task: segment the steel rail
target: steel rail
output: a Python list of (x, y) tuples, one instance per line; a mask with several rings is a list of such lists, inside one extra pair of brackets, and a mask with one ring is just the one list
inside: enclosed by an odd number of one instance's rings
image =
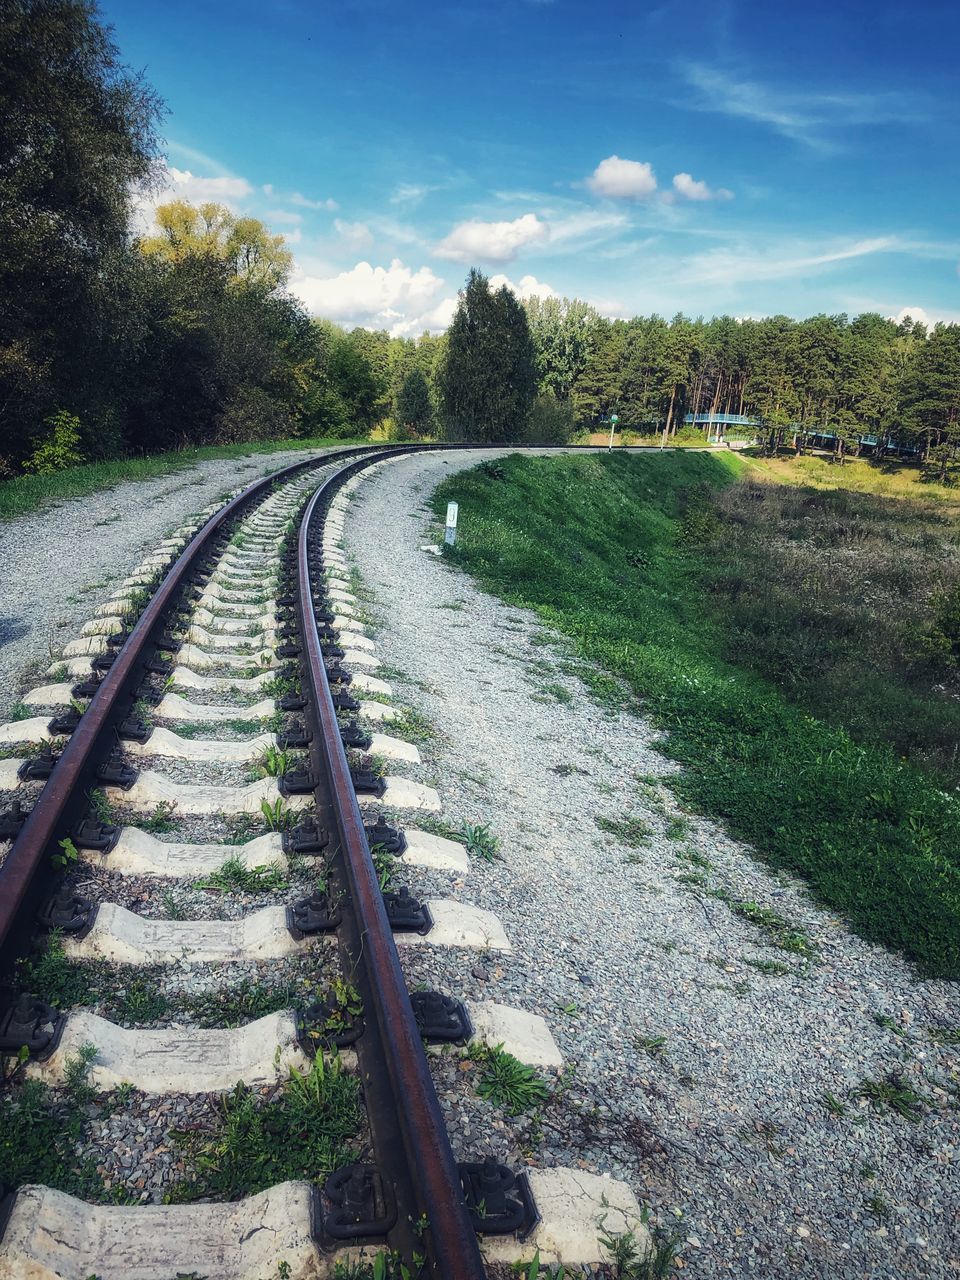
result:
[(33, 925), (32, 913), (25, 909), (42, 893), (42, 881), (53, 881), (57, 876), (44, 861), (55, 839), (68, 833), (71, 814), (83, 799), (81, 786), (91, 784), (94, 762), (106, 744), (117, 745), (112, 736), (117, 711), (140, 677), (166, 614), (204, 553), (224, 524), (280, 479), (289, 478), (306, 469), (371, 450), (365, 446), (353, 446), (293, 464), (251, 484), (222, 507), (197, 532), (164, 577), (107, 672), (52, 771), (0, 869), (0, 974), (6, 976), (28, 929)]
[(304, 675), (320, 735), (314, 735), (313, 764), (318, 768), (317, 805), (329, 812), (340, 851), (334, 869), (342, 875), (347, 898), (338, 942), (363, 999), (365, 1031), (356, 1045), (365, 1092), (376, 1164), (379, 1170), (402, 1171), (393, 1184), (398, 1209), (396, 1225), (387, 1236), (388, 1244), (406, 1257), (425, 1251), (431, 1275), (446, 1280), (484, 1280), (486, 1273), (473, 1224), (466, 1207), (459, 1174), (413, 1012), (373, 863), (328, 681), (314, 613), (314, 589), (325, 585), (312, 580), (309, 558), (312, 523), (333, 492), (370, 460), (364, 459), (346, 467), (325, 482), (310, 499), (301, 518), (297, 542), (297, 578)]

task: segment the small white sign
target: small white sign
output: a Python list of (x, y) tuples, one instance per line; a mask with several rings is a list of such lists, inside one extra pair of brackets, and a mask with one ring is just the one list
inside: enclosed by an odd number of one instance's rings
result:
[(445, 537), (445, 544), (451, 546), (455, 544), (457, 522), (458, 516), (458, 504), (454, 502), (450, 502), (447, 507)]

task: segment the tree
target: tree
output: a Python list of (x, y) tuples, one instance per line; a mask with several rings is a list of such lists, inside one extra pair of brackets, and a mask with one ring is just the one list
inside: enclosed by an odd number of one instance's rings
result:
[(536, 392), (537, 380), (534, 349), (524, 309), (506, 285), (491, 293), (487, 277), (473, 269), (460, 295), (457, 311), (449, 330), (446, 354), (438, 379), (446, 439), (479, 441), (514, 441), (522, 436)]
[(406, 376), (397, 399), (397, 420), (400, 426), (407, 428), (417, 434), (424, 434), (428, 432), (432, 421), (433, 413), (428, 382), (421, 369), (413, 368)]
[(599, 313), (590, 305), (577, 299), (549, 297), (544, 299), (534, 296), (523, 302), (535, 350), (540, 392), (551, 392), (558, 401), (569, 401), (575, 382), (584, 370), (589, 356), (591, 332), (600, 320)]
[(191, 257), (208, 256), (226, 266), (232, 278), (239, 283), (260, 286), (269, 292), (286, 284), (293, 259), (281, 235), (272, 235), (261, 221), (252, 217), (238, 217), (224, 205), (206, 202), (196, 207), (183, 199), (158, 206), (155, 216), (158, 233), (140, 239), (141, 250), (147, 257), (157, 257), (170, 264), (177, 264)]
[(89, 0), (5, 0), (0, 7), (0, 452), (17, 464), (34, 450), (45, 419), (62, 408), (81, 418), (85, 451), (101, 451), (117, 430), (116, 410), (129, 353), (139, 340), (139, 313), (127, 305), (135, 268), (127, 237), (130, 187), (151, 180), (158, 153), (156, 130), (161, 108), (154, 92), (120, 63), (118, 50)]

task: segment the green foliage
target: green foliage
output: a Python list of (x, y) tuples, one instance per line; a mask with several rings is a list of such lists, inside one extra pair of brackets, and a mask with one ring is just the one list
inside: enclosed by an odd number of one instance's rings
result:
[(612, 819), (597, 815), (594, 819), (596, 825), (600, 830), (612, 835), (621, 843), (631, 848), (641, 848), (649, 845), (653, 832), (649, 824), (641, 818), (629, 815), (625, 815), (622, 819)]
[(547, 1084), (530, 1066), (519, 1061), (515, 1056), (504, 1050), (502, 1044), (491, 1047), (475, 1044), (468, 1050), (468, 1056), (480, 1066), (475, 1088), (478, 1095), (502, 1107), (512, 1115), (530, 1110), (549, 1098), (550, 1092)]
[(206, 877), (193, 883), (197, 889), (252, 893), (279, 892), (285, 890), (290, 883), (281, 868), (276, 864), (248, 867), (239, 855), (232, 855), (226, 859), (217, 870)]
[[(609, 1266), (614, 1280), (665, 1280), (671, 1273), (683, 1239), (679, 1234), (652, 1230), (649, 1244), (640, 1235), (636, 1228), (617, 1233), (607, 1230), (601, 1218), (599, 1237), (600, 1243), (609, 1256)], [(649, 1227), (649, 1214), (645, 1208), (641, 1215), (641, 1225)]]
[(174, 1195), (181, 1203), (209, 1197), (230, 1200), (252, 1194), (288, 1180), (305, 1180), (320, 1184), (331, 1171), (350, 1161), (361, 1122), (358, 1079), (344, 1071), (337, 1059), (329, 1060), (318, 1054), (305, 1074), (293, 1069), (278, 1098), (269, 1103), (259, 1104), (255, 1091), (239, 1084), (219, 1102), (216, 1132), (174, 1131), (171, 1135), (192, 1159), (196, 1179), (177, 1183)]
[(487, 861), (494, 861), (498, 855), (499, 845), (499, 838), (491, 832), (490, 824), (471, 824), (463, 821), (460, 828), (460, 837), (463, 841), (469, 854)]
[(57, 870), (63, 870), (76, 864), (79, 860), (79, 852), (73, 841), (69, 837), (59, 841), (60, 853), (56, 853), (51, 856), (51, 863)]
[(281, 832), (289, 829), (295, 824), (295, 813), (290, 807), (286, 805), (283, 799), (279, 797), (272, 803), (264, 799), (261, 803), (261, 811), (265, 825), (270, 832)]
[(176, 806), (174, 802), (163, 801), (158, 803), (153, 812), (137, 820), (139, 828), (152, 834), (160, 834), (172, 831), (176, 825), (175, 816)]
[[(720, 493), (738, 475), (737, 459), (704, 454), (614, 455), (508, 459), (500, 464), (507, 481), (488, 476), (479, 468), (447, 480), (433, 495), (438, 516), (451, 499), (460, 503), (459, 538), (451, 557), (514, 605), (536, 608), (545, 623), (571, 637), (580, 654), (627, 681), (663, 734), (661, 749), (684, 768), (667, 782), (688, 809), (722, 819), (734, 836), (749, 841), (768, 862), (806, 878), (817, 898), (845, 916), (866, 938), (902, 949), (933, 976), (960, 977), (960, 799), (922, 767), (900, 759), (883, 741), (858, 741), (839, 723), (828, 723), (788, 700), (785, 690), (727, 658), (726, 616), (705, 593), (702, 547), (678, 545), (676, 533), (689, 491), (708, 484)], [(817, 625), (817, 611), (800, 600), (789, 633)], [(639, 546), (645, 549), (647, 566), (625, 570), (629, 556)]]
[(897, 1074), (891, 1073), (879, 1080), (865, 1079), (851, 1092), (853, 1097), (867, 1100), (874, 1111), (881, 1112), (889, 1110), (915, 1124), (922, 1118), (926, 1099), (918, 1093)]
[(0, 1100), (0, 1181), (8, 1191), (26, 1184), (42, 1184), (84, 1199), (103, 1199), (103, 1187), (92, 1160), (79, 1158), (77, 1152), (82, 1143), (85, 1125), (82, 1108), (92, 1097), (86, 1078), (90, 1062), (97, 1050), (86, 1044), (66, 1064), (62, 1098), (37, 1079), (26, 1080)]
[(426, 435), (432, 426), (433, 412), (429, 386), (425, 375), (421, 369), (415, 367), (408, 372), (397, 397), (396, 410), (398, 422), (416, 435)]
[(531, 408), (524, 433), (525, 442), (533, 444), (564, 445), (569, 443), (576, 429), (573, 407), (567, 402), (560, 403), (551, 391), (540, 393)]
[(62, 410), (46, 419), (45, 424), (50, 433), (39, 442), (30, 457), (24, 461), (23, 467), (26, 472), (38, 475), (46, 475), (80, 465), (84, 460), (80, 442), (80, 420), (73, 415)]

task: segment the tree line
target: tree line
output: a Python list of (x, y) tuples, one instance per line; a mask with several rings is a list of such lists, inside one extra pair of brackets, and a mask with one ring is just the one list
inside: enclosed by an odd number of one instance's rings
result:
[(291, 258), (282, 237), (220, 205), (175, 201), (158, 207), (150, 234), (137, 229), (130, 193), (150, 194), (159, 179), (161, 103), (150, 86), (126, 67), (92, 0), (8, 0), (0, 9), (0, 477), (105, 457), (211, 443), (287, 438), (364, 436), (377, 427), (391, 439), (431, 436), (454, 440), (562, 442), (618, 416), (620, 429), (676, 437), (688, 414), (739, 414), (760, 421), (769, 447), (811, 432), (830, 433), (838, 450), (857, 450), (862, 436), (911, 444), (944, 472), (960, 453), (960, 326), (893, 322), (877, 314), (751, 319), (653, 316), (610, 320), (581, 300), (551, 297), (519, 301), (506, 286), (494, 291), (480, 271), (471, 271), (448, 332), (408, 339), (313, 319), (288, 289)]

